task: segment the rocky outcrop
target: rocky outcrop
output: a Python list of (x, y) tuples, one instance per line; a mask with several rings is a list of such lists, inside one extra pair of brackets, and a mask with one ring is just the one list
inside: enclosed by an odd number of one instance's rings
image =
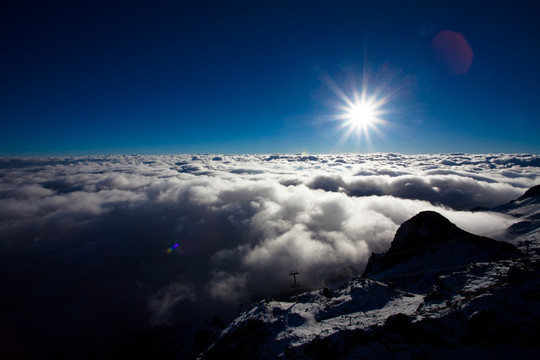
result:
[(520, 256), (520, 252), (511, 244), (472, 234), (459, 228), (437, 212), (425, 211), (420, 213), (403, 223), (397, 231), (390, 248), (385, 254), (374, 254), (370, 257), (363, 276), (387, 282), (394, 282), (411, 291), (427, 292), (435, 282), (438, 276), (456, 268), (466, 266), (471, 263), (494, 261)]
[(540, 196), (540, 185), (536, 185), (527, 190), (522, 196), (517, 199), (519, 201), (534, 197), (536, 197)]

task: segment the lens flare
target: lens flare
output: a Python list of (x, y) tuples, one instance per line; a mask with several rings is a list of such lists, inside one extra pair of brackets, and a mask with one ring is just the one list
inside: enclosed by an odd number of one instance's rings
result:
[(174, 245), (168, 248), (166, 249), (168, 250), (166, 250), (168, 254), (170, 254), (175, 250), (177, 249), (179, 245), (177, 244), (179, 243), (175, 243)]

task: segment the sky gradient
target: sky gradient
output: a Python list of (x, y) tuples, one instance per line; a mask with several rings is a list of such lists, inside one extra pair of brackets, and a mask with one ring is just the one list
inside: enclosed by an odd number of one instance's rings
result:
[[(0, 13), (1, 46), (0, 69), (0, 156), (111, 154), (208, 153), (269, 153), (390, 152), (415, 153), (462, 152), (540, 152), (540, 111), (537, 105), (540, 55), (539, 33), (532, 1), (376, 2), (359, 1), (259, 2), (142, 2), (118, 3), (89, 1), (42, 3), (29, 1), (2, 6)], [(369, 131), (371, 142), (362, 134), (344, 139), (345, 128), (335, 117), (343, 113), (338, 87), (350, 99), (364, 88), (368, 96), (377, 96), (386, 100), (381, 110), (384, 123)], [(472, 51), (472, 62), (462, 74), (455, 74), (452, 53), (463, 51), (451, 46), (442, 52), (433, 40), (444, 30), (461, 34)]]

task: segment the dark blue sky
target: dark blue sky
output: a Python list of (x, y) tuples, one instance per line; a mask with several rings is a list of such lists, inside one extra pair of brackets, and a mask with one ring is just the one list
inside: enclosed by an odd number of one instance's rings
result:
[[(1, 49), (0, 76), (0, 155), (77, 155), (81, 154), (206, 152), (235, 153), (385, 151), (409, 153), (442, 152), (540, 152), (540, 111), (537, 105), (540, 55), (539, 34), (534, 1), (380, 1), (376, 2), (360, 1), (190, 1), (150, 2), (73, 1), (67, 2), (14, 2), (0, 9)], [(378, 132), (370, 131), (371, 145), (362, 137), (352, 136), (341, 142), (344, 131), (339, 121), (328, 121), (340, 112), (341, 99), (327, 85), (332, 81), (350, 97), (367, 82), (368, 95), (377, 90), (387, 101), (382, 109), (386, 124), (378, 125)], [(433, 46), (434, 38), (445, 29), (463, 35), (473, 52), (472, 64), (464, 74), (455, 75)]]

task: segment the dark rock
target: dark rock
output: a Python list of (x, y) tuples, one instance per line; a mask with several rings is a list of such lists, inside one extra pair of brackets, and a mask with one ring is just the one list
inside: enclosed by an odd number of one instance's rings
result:
[(505, 336), (500, 332), (506, 328), (506, 324), (502, 324), (500, 318), (494, 309), (483, 309), (471, 316), (467, 322), (467, 326), (466, 339), (470, 341), (473, 340), (478, 340), (492, 344), (498, 344), (505, 341)]
[(334, 297), (333, 293), (327, 288), (323, 288), (325, 289), (322, 289), (322, 295), (329, 299)]
[(508, 280), (512, 282), (519, 282), (524, 280), (533, 276), (534, 274), (533, 270), (524, 266), (521, 264), (517, 265), (515, 265), (510, 267), (507, 272)]
[(531, 198), (536, 196), (540, 196), (540, 185), (536, 185), (527, 190), (522, 196), (517, 199), (518, 201), (528, 199), (526, 198)]
[(401, 333), (405, 332), (411, 328), (411, 322), (412, 322), (410, 317), (402, 313), (397, 313), (399, 314), (392, 315), (387, 318), (384, 325), (386, 327), (390, 330), (396, 331)]
[(203, 326), (195, 333), (192, 348), (185, 354), (184, 359), (195, 359), (201, 353), (211, 345), (219, 336), (221, 332), (226, 326), (218, 316), (212, 316), (205, 321)]
[(260, 357), (257, 352), (259, 341), (263, 339), (265, 335), (265, 325), (264, 321), (256, 319), (250, 319), (234, 331), (223, 336), (211, 347), (203, 354), (201, 358), (206, 360), (217, 359), (256, 359)]
[(423, 211), (413, 217), (407, 221), (403, 223), (397, 231), (390, 248), (386, 254), (395, 254), (437, 244), (460, 239), (464, 240), (469, 238), (475, 236), (459, 228), (443, 216), (436, 212), (432, 211)]

